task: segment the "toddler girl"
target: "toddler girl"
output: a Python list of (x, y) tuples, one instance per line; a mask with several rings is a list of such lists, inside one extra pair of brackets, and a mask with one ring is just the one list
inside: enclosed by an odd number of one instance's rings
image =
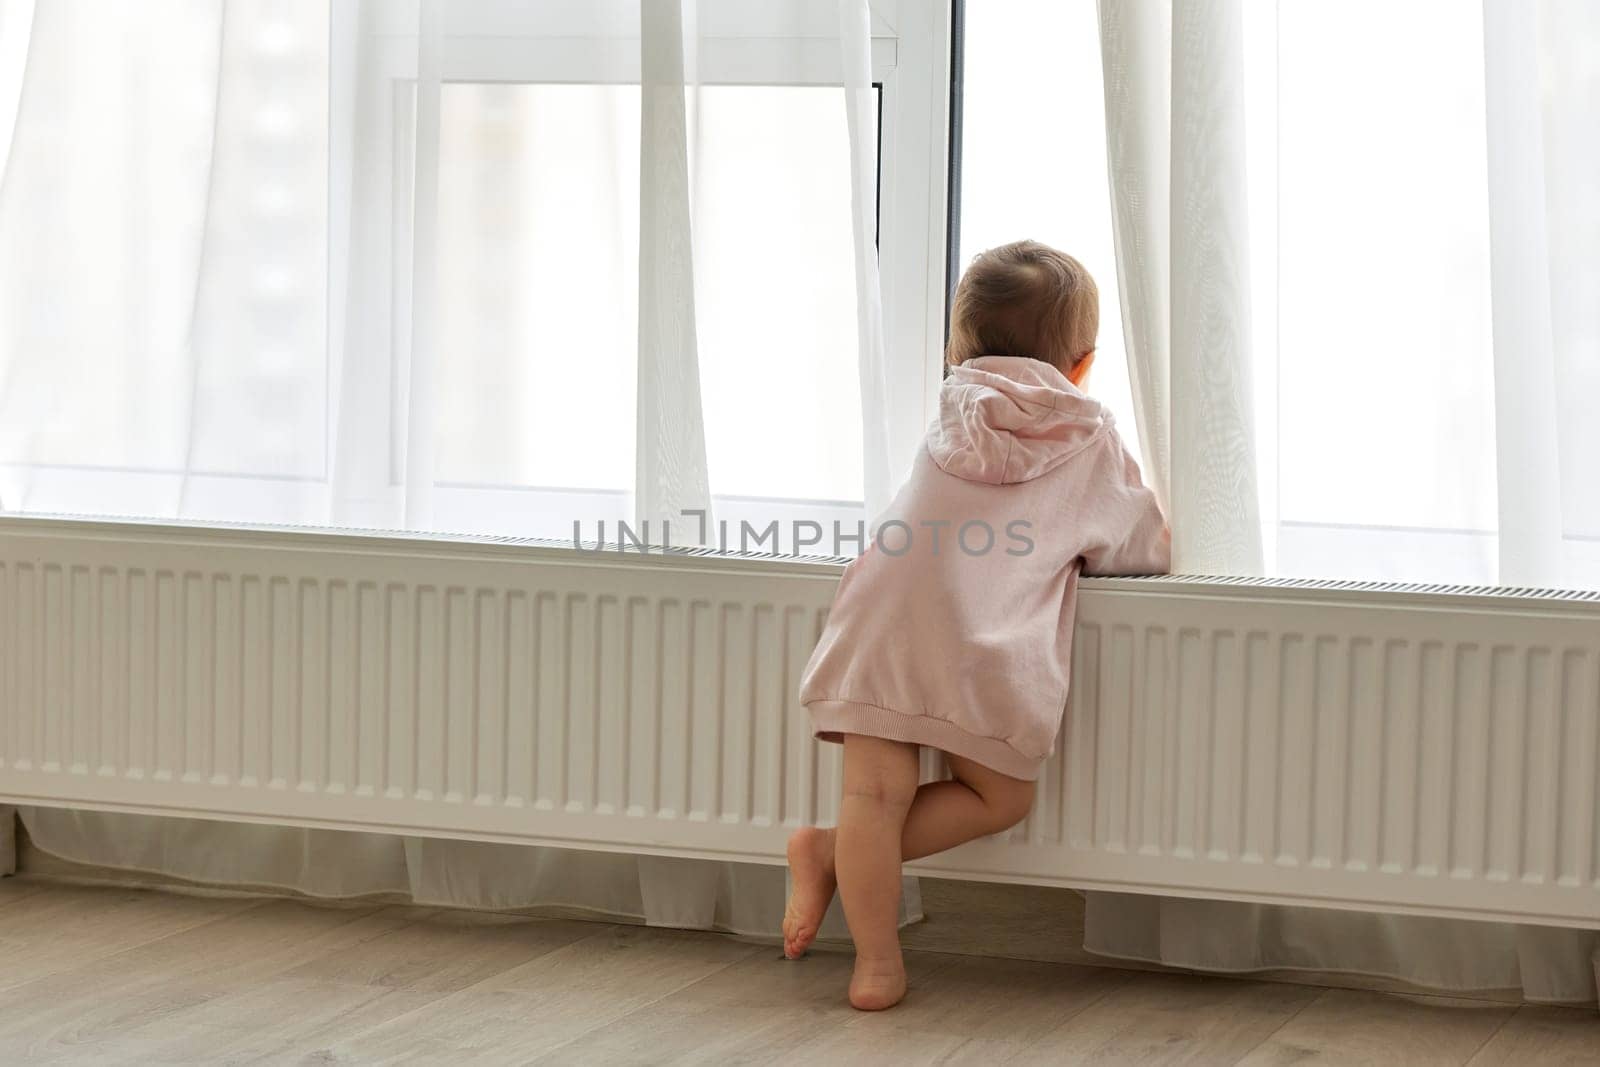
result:
[[(783, 924), (786, 956), (797, 958), (810, 944), (837, 888), (857, 953), (849, 999), (860, 1010), (886, 1009), (902, 999), (907, 984), (897, 935), (902, 864), (1014, 826), (1029, 814), (1041, 764), (1051, 752), (1065, 706), (1078, 574), (1165, 573), (1171, 557), (1164, 517), (1101, 404), (1084, 394), (1098, 329), (1098, 293), (1092, 278), (1074, 258), (1027, 240), (978, 255), (956, 289), (939, 417), (870, 547), (845, 570), (824, 632), (804, 674), (800, 693), (818, 738), (844, 745), (843, 792), (836, 829), (801, 828), (787, 845), (793, 888)], [(918, 745), (943, 751), (952, 779), (918, 786)]]

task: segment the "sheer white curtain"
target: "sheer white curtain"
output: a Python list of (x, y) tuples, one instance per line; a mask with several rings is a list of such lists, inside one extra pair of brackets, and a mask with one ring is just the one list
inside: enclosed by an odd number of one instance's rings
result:
[(875, 248), (877, 133), (866, 0), (607, 0), (587, 5), (345, 0), (173, 0), (155, 4), (9, 0), (0, 6), (0, 133), (20, 98), (0, 219), (0, 277), (7, 289), (0, 345), (0, 500), (14, 510), (571, 536), (573, 528), (708, 506), (758, 519), (857, 514), (884, 479), (882, 352)]
[[(873, 230), (877, 144), (867, 0), (605, 0), (581, 5), (429, 0), (2, 0), (0, 13), (0, 133), (8, 133), (0, 210), (0, 501), (11, 510), (572, 537), (624, 519), (688, 544), (699, 526), (679, 514), (736, 500), (756, 521), (854, 513), (883, 493), (883, 355)], [(226, 884), (283, 887), (326, 896), (398, 891), (429, 902), (502, 907), (562, 903), (673, 924), (775, 930), (784, 902), (780, 869), (36, 809), (22, 815), (39, 847), (79, 862)]]
[(1127, 361), (1147, 477), (1169, 513), (1183, 518), (1173, 526), (1175, 568), (1196, 573), (1259, 574), (1263, 564), (1258, 510), (1249, 319), (1248, 219), (1242, 175), (1245, 163), (1242, 18), (1239, 0), (1159, 4), (1106, 0), (1100, 7), (1106, 90), (1107, 157)]
[[(1189, 0), (1171, 6), (1100, 0), (1108, 159), (1128, 357), (1146, 459), (1156, 479), (1168, 478), (1177, 570), (1260, 574), (1264, 563), (1255, 504), (1261, 500), (1275, 572), (1564, 586), (1596, 585), (1591, 527), (1600, 469), (1592, 422), (1571, 390), (1596, 383), (1600, 346), (1593, 300), (1600, 196), (1592, 183), (1600, 87), (1591, 58), (1600, 42), (1600, 16), (1591, 4), (1486, 0), (1481, 9), (1450, 3), (1246, 5), (1239, 0)], [(1381, 974), (1445, 989), (1520, 989), (1529, 1000), (1593, 1001), (1600, 935), (1591, 932), (1109, 894), (1089, 894), (1085, 947), (1110, 955), (1227, 971), (1285, 968)], [(1252, 445), (1252, 409), (1269, 433)]]

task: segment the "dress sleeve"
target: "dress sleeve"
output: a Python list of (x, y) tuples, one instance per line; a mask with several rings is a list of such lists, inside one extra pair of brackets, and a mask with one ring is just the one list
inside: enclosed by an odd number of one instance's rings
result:
[(1171, 569), (1171, 541), (1169, 527), (1153, 492), (1143, 482), (1139, 467), (1113, 429), (1108, 435), (1099, 461), (1089, 511), (1083, 574), (1100, 576), (1166, 574)]

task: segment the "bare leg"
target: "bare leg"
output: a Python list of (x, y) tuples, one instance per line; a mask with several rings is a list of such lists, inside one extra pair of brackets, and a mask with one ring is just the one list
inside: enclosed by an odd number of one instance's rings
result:
[[(1012, 778), (961, 757), (949, 755), (947, 759), (955, 780), (928, 783), (918, 788), (901, 832), (901, 855), (904, 860), (921, 858), (1009, 828), (1027, 816), (1034, 799), (1034, 783)], [(788, 853), (794, 887), (784, 918), (785, 955), (798, 959), (814, 940), (837, 886), (834, 860), (837, 831), (823, 828), (802, 828), (790, 837)]]
[(835, 868), (846, 919), (857, 952), (850, 987), (850, 1003), (862, 1010), (882, 1010), (902, 999), (906, 983), (898, 936), (901, 884), (900, 845), (903, 827), (917, 789), (917, 747), (872, 737), (845, 736), (843, 791), (835, 840)]
[(947, 761), (954, 779), (926, 784), (919, 789), (907, 818), (902, 839), (903, 859), (911, 860), (938, 853), (975, 839), (1002, 832), (1023, 820), (1031, 812), (1036, 790), (1035, 782), (1009, 777), (963, 757), (947, 754)]

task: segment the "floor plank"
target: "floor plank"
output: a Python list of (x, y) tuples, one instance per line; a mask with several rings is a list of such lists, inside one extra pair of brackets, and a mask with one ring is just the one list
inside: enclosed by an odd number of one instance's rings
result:
[(1019, 1058), (1029, 1047), (1130, 980), (1131, 973), (1112, 969), (971, 957), (951, 959), (918, 982), (907, 999), (893, 1011), (873, 1014), (851, 1013), (807, 1042), (797, 1058), (822, 1063), (907, 1063), (996, 1064)]
[(67, 1051), (90, 1058), (114, 1047), (120, 1036), (233, 991), (277, 977), (290, 968), (333, 951), (349, 948), (415, 920), (382, 910), (315, 907), (292, 901), (259, 903), (247, 909), (94, 961), (0, 991), (0, 1048), (28, 1060), (58, 1058)]
[(1023, 1063), (1232, 1063), (1266, 1039), (1320, 996), (1322, 991), (1304, 987), (1265, 984), (1206, 977), (1147, 973), (1135, 976), (1030, 1045), (1018, 1058)]
[(382, 917), (400, 922), (386, 931), (354, 943), (339, 943), (263, 982), (233, 984), (230, 991), (149, 1020), (119, 1036), (114, 1049), (142, 1061), (167, 1063), (248, 1062), (260, 1059), (292, 1059), (313, 1049), (355, 1037), (535, 958), (607, 929), (596, 924), (528, 919), (429, 909), (387, 908)]
[(548, 920), (444, 910), (420, 922), (404, 926), (349, 949), (332, 952), (291, 969), (286, 978), (377, 986), (425, 992), (450, 993), (478, 984), (542, 956), (610, 929), (602, 924), (563, 920)]
[[(846, 992), (852, 959), (848, 953), (831, 950), (813, 951), (800, 961), (784, 960), (779, 949), (763, 946), (743, 959), (671, 995), (654, 1001), (605, 1028), (592, 1030), (537, 1062), (566, 1064), (736, 1063), (778, 1061), (788, 1057), (811, 1060), (809, 1044), (860, 1017), (847, 1005)], [(929, 954), (908, 954), (908, 970), (918, 987), (954, 958)]]
[(908, 952), (913, 987), (905, 1003), (887, 1014), (855, 1013), (844, 999), (852, 960), (849, 952), (824, 947), (801, 961), (785, 961), (776, 948), (710, 934), (400, 906), (337, 907), (48, 885), (0, 907), (0, 1063), (292, 1064), (450, 1062), (581, 1064), (676, 1063), (1250, 1063), (1423, 1063), (1523, 1064), (1600, 1062), (1600, 1016), (1591, 1011), (1500, 1005), (1458, 998), (1402, 995), (921, 951)]
[(66, 970), (82, 968), (85, 964), (260, 906), (260, 901), (182, 896), (161, 892), (54, 886), (45, 891), (35, 885), (34, 890), (12, 899), (0, 912), (0, 991)]
[(295, 1062), (307, 1051), (368, 1031), (444, 997), (442, 993), (281, 977), (263, 981), (165, 1015), (154, 1014), (140, 1025), (72, 1046), (33, 1046), (29, 1052), (37, 1063), (41, 1054), (67, 1064), (120, 1065), (134, 1063), (173, 1065), (209, 1065)]
[(720, 937), (627, 926), (598, 926), (596, 933), (429, 1004), (355, 1038), (306, 1051), (306, 1062), (380, 1064), (418, 1062), (526, 1062), (557, 1052), (556, 1063), (577, 1062), (567, 1045), (659, 1000), (765, 950)]
[(38, 893), (44, 888), (44, 884), (26, 878), (10, 877), (0, 877), (0, 907)]
[(1377, 993), (1347, 990), (1327, 990), (1240, 1062), (1249, 1065), (1298, 1063), (1313, 1060), (1342, 1064), (1464, 1065), (1518, 1009), (1514, 1007), (1458, 998)]
[(1469, 1062), (1476, 1067), (1535, 1063), (1552, 1064), (1590, 1065), (1600, 1062), (1600, 1014), (1592, 1009), (1576, 1009), (1525, 1005), (1519, 1009), (1490, 1039)]

